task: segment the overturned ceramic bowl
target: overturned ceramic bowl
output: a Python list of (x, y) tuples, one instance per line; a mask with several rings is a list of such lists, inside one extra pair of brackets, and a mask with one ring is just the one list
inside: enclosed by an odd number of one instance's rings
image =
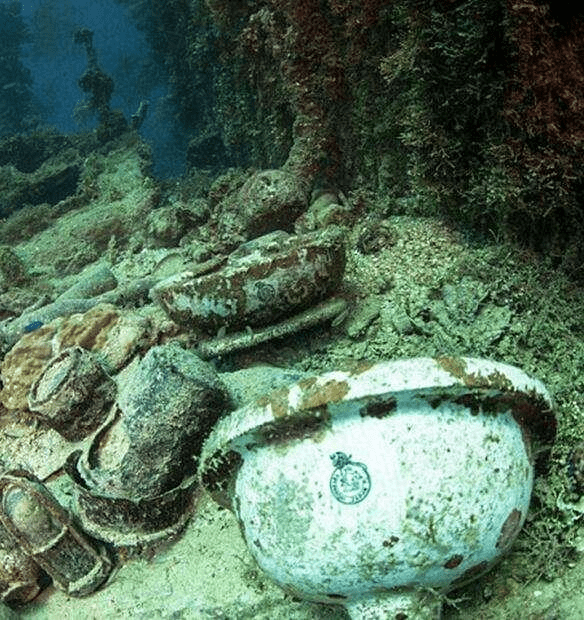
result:
[(526, 517), (533, 484), (535, 455), (551, 444), (556, 433), (550, 398), (544, 386), (515, 367), (486, 360), (466, 358), (422, 358), (363, 365), (348, 372), (333, 372), (317, 377), (307, 378), (240, 409), (220, 421), (204, 446), (199, 472), (202, 481), (216, 499), (230, 507), (239, 519), (248, 545), (257, 562), (272, 579), (294, 595), (318, 602), (343, 604), (353, 618), (439, 618), (439, 594), (472, 580), (488, 570), (510, 547)]

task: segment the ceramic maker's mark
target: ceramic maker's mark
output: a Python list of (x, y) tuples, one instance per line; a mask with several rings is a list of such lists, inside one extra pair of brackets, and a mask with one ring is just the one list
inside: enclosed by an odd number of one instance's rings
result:
[(330, 456), (334, 467), (335, 468), (330, 479), (330, 488), (333, 495), (339, 502), (346, 504), (355, 504), (363, 501), (370, 491), (371, 485), (371, 480), (366, 465), (362, 463), (351, 461), (351, 455), (347, 455), (342, 452), (336, 452)]

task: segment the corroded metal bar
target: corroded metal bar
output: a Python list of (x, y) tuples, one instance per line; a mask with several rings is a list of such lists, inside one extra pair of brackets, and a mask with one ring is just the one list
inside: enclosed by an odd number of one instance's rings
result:
[(347, 303), (344, 299), (332, 298), (321, 303), (303, 312), (281, 322), (263, 329), (252, 332), (241, 332), (219, 338), (203, 341), (198, 344), (197, 352), (204, 360), (221, 355), (225, 355), (243, 349), (253, 347), (273, 339), (290, 335), (299, 331), (313, 327), (318, 324), (335, 318), (346, 310)]

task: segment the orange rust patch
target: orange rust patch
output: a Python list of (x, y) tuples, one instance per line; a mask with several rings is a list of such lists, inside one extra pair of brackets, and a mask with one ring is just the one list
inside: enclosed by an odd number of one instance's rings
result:
[(268, 395), (259, 398), (256, 402), (257, 406), (264, 407), (270, 404), (272, 411), (273, 417), (278, 418), (286, 416), (289, 412), (289, 388), (285, 387), (274, 391)]
[(360, 415), (363, 417), (367, 416), (382, 419), (396, 412), (397, 406), (397, 401), (395, 397), (391, 396), (384, 397), (370, 398), (364, 406), (360, 408)]
[(321, 440), (328, 426), (329, 420), (329, 416), (325, 408), (318, 411), (312, 411), (303, 415), (293, 416), (280, 420), (264, 424), (254, 430), (253, 434), (256, 444), (263, 445), (285, 445), (295, 440), (301, 440), (309, 438), (317, 442)]
[(489, 568), (489, 563), (484, 560), (476, 565), (468, 569), (460, 576), (451, 583), (451, 586), (455, 586), (458, 587), (471, 581), (477, 578)]
[(470, 387), (494, 388), (503, 391), (508, 391), (513, 389), (513, 385), (510, 379), (504, 374), (499, 371), (495, 371), (485, 376), (472, 374), (465, 376), (465, 384)]
[(314, 377), (311, 377), (305, 378), (299, 381), (297, 385), (299, 386), (302, 391), (306, 392), (311, 390), (315, 384), (317, 380), (317, 377), (312, 376)]
[(488, 375), (484, 375), (473, 373), (467, 373), (466, 368), (466, 364), (463, 359), (455, 357), (439, 357), (435, 359), (438, 365), (454, 377), (462, 382), (466, 387), (475, 388), (482, 388), (497, 389), (503, 391), (508, 391), (513, 389), (513, 385), (510, 379), (503, 373), (497, 370)]
[(305, 390), (304, 390), (300, 408), (305, 410), (320, 407), (328, 403), (341, 401), (349, 391), (349, 387), (347, 381), (341, 381), (331, 380), (326, 383), (321, 385), (315, 383)]
[[(323, 385), (317, 384), (317, 377), (311, 377), (300, 380), (296, 385), (300, 390), (302, 397), (299, 402), (298, 407), (294, 407), (295, 411), (311, 410), (317, 408), (325, 406), (330, 402), (338, 402), (348, 393), (349, 387), (346, 381), (337, 381), (333, 380), (329, 381)], [(291, 409), (289, 401), (290, 387), (286, 387), (274, 391), (267, 395), (256, 400), (256, 404), (261, 407), (270, 405), (274, 418), (280, 418), (291, 414)]]
[(466, 372), (466, 365), (465, 361), (460, 358), (454, 357), (438, 357), (434, 359), (438, 365), (447, 372), (456, 378), (461, 379), (465, 382)]
[(460, 564), (463, 560), (463, 556), (460, 554), (456, 554), (452, 556), (443, 564), (444, 568), (449, 569), (453, 569), (459, 566)]
[(367, 371), (375, 366), (376, 362), (370, 361), (360, 360), (356, 360), (346, 366), (346, 369), (350, 376), (357, 376)]
[(504, 549), (508, 548), (515, 538), (521, 527), (521, 521), (522, 515), (521, 511), (515, 508), (510, 513), (501, 527), (500, 535), (495, 546), (498, 549)]

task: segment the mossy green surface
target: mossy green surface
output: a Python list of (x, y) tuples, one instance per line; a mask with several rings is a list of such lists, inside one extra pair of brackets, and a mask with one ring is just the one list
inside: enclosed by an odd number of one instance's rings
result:
[(28, 279), (28, 275), (25, 267), (22, 261), (8, 245), (0, 245), (0, 283), (7, 287), (21, 285), (26, 283)]
[[(376, 191), (385, 201), (387, 214), (444, 215), (501, 239), (516, 239), (552, 257), (579, 278), (584, 234), (582, 134), (576, 86), (584, 72), (580, 44), (583, 18), (576, 12), (563, 19), (552, 9), (533, 0), (511, 6), (503, 0), (395, 0), (389, 3), (372, 0), (356, 4), (328, 0), (319, 4), (320, 31), (315, 29), (315, 3), (298, 4), (268, 0), (256, 3), (191, 0), (186, 10), (183, 0), (174, 0), (164, 10), (182, 15), (173, 26), (188, 43), (179, 50), (169, 41), (166, 51), (180, 78), (179, 93), (195, 98), (208, 132), (219, 136), (240, 164), (263, 168), (279, 166), (291, 155), (297, 169), (322, 186)], [(294, 127), (295, 120), (305, 127), (303, 136)], [(188, 77), (201, 87), (190, 89)], [(560, 70), (562, 56), (567, 66)], [(530, 57), (537, 69), (529, 68)]]

